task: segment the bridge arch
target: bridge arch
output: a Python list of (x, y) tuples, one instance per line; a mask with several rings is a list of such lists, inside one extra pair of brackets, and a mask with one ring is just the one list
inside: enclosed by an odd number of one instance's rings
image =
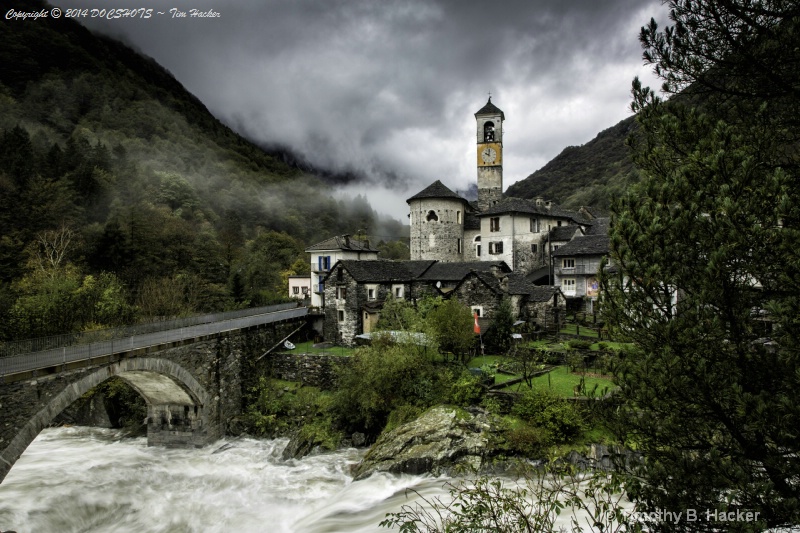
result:
[(204, 387), (183, 367), (167, 359), (147, 357), (126, 359), (100, 367), (65, 387), (61, 392), (53, 397), (45, 406), (32, 416), (5, 448), (0, 451), (0, 483), (23, 452), (43, 429), (49, 426), (58, 414), (93, 388), (112, 377), (118, 377), (126, 381), (144, 398), (148, 408), (148, 445), (183, 446), (189, 445), (200, 446), (207, 442), (209, 423), (208, 416), (209, 396)]

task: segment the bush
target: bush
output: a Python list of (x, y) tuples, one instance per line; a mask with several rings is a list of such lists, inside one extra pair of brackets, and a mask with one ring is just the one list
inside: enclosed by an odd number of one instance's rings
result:
[(246, 431), (256, 436), (269, 437), (275, 437), (283, 434), (290, 428), (299, 424), (303, 419), (326, 415), (330, 401), (330, 396), (313, 387), (304, 387), (290, 391), (284, 391), (284, 385), (264, 377), (260, 377), (257, 385), (250, 389), (250, 399), (245, 410), (245, 417)]
[(338, 371), (338, 390), (333, 394), (332, 412), (337, 423), (348, 432), (357, 431), (376, 436), (386, 426), (390, 413), (401, 406), (408, 405), (426, 408), (445, 400), (452, 378), (451, 371), (441, 371), (418, 347), (387, 342), (376, 339), (371, 346), (359, 348), (351, 358), (351, 363)]
[(590, 349), (592, 343), (590, 341), (579, 339), (571, 339), (568, 343), (569, 347), (576, 350), (586, 350)]
[(567, 355), (566, 362), (569, 367), (570, 371), (573, 372), (580, 370), (584, 370), (586, 366), (586, 356), (581, 353), (576, 354), (571, 354)]
[(479, 375), (475, 375), (468, 371), (464, 371), (454, 383), (450, 387), (449, 395), (450, 402), (456, 405), (465, 407), (479, 404), (484, 396), (485, 390), (481, 382), (483, 378)]
[(507, 430), (506, 435), (506, 448), (508, 452), (532, 458), (543, 455), (545, 449), (553, 443), (552, 435), (544, 428), (525, 424)]
[(383, 431), (386, 432), (390, 431), (400, 426), (417, 418), (423, 411), (420, 407), (406, 404), (398, 407), (389, 414), (386, 425)]
[(545, 430), (551, 435), (554, 443), (565, 443), (577, 438), (582, 432), (584, 425), (583, 417), (578, 407), (546, 391), (534, 390), (522, 396), (512, 408), (512, 413), (533, 425)]

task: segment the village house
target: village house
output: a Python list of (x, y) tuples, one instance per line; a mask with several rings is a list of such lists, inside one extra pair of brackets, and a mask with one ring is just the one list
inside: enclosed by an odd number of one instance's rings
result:
[(350, 235), (335, 236), (308, 247), (305, 252), (310, 254), (311, 276), (311, 307), (324, 308), (324, 286), (322, 281), (327, 275), (333, 264), (342, 259), (351, 260), (376, 260), (378, 256), (378, 250), (371, 247), (369, 241), (352, 238)]
[(311, 281), (311, 276), (292, 275), (288, 277), (289, 292), (288, 296), (293, 299), (304, 300), (310, 297)]
[(603, 258), (608, 256), (609, 250), (609, 237), (605, 234), (597, 235), (579, 235), (557, 249), (553, 254), (555, 283), (567, 299), (569, 309), (580, 311), (592, 312), (596, 309), (597, 301), (599, 295), (598, 272)]

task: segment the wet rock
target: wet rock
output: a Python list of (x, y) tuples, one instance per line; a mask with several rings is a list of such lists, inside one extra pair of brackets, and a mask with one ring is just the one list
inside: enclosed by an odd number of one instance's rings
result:
[(491, 434), (495, 431), (491, 415), (480, 409), (466, 410), (450, 406), (437, 406), (424, 413), (418, 418), (381, 435), (361, 462), (354, 469), (354, 479), (363, 479), (376, 472), (386, 472), (415, 474), (430, 473), (434, 475), (455, 473), (464, 470), (480, 470), (492, 453)]
[(352, 434), (351, 439), (352, 445), (355, 447), (360, 447), (365, 445), (366, 441), (366, 434), (357, 432)]

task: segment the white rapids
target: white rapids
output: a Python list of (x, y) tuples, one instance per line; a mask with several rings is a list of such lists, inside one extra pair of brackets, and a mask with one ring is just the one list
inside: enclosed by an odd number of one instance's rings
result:
[(224, 439), (203, 449), (169, 449), (146, 446), (146, 439), (121, 439), (117, 430), (77, 427), (44, 430), (19, 459), (0, 486), (0, 531), (14, 530), (19, 533), (66, 532), (161, 533), (265, 532), (270, 533), (376, 532), (389, 530), (378, 526), (388, 512), (396, 511), (409, 500), (405, 489), (411, 487), (427, 496), (441, 494), (444, 480), (418, 476), (375, 475), (364, 481), (353, 482), (349, 467), (360, 460), (363, 452), (353, 449), (309, 456), (300, 460), (283, 460), (280, 455), (288, 440)]

